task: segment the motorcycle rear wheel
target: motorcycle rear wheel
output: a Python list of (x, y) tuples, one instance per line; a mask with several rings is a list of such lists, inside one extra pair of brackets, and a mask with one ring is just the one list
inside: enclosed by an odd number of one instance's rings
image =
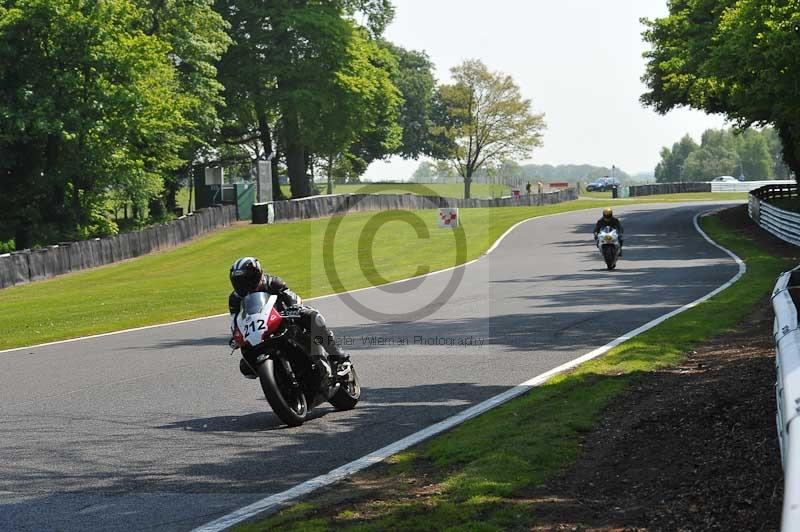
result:
[(354, 366), (352, 366), (346, 380), (341, 383), (339, 388), (329, 401), (337, 411), (344, 411), (353, 409), (359, 401), (361, 392), (360, 383)]
[(264, 395), (275, 414), (286, 424), (293, 427), (303, 425), (308, 413), (308, 406), (305, 396), (300, 389), (293, 388), (282, 366), (267, 358), (262, 364), (258, 366), (257, 371)]

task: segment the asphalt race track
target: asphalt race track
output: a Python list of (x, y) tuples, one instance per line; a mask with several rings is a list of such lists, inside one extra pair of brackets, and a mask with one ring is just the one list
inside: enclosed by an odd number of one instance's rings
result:
[[(608, 273), (590, 238), (596, 211), (572, 213), (528, 221), (518, 227), (489, 255), (465, 268), (352, 294), (362, 304), (375, 311), (396, 314), (418, 311), (437, 296), (456, 271), (464, 274), (453, 295), (436, 300), (442, 305), (434, 314), (416, 322), (374, 322), (359, 315), (337, 297), (314, 300), (353, 355), (364, 388), (362, 403), (353, 411), (339, 414), (326, 406), (312, 412), (313, 419), (298, 429), (286, 429), (268, 408), (257, 382), (240, 377), (237, 358), (227, 356), (228, 318), (216, 318), (0, 354), (0, 530), (188, 530), (362, 456), (604, 344), (622, 334), (713, 290), (737, 273), (736, 263), (694, 231), (693, 214), (710, 208), (709, 204), (620, 207), (626, 231), (626, 249), (617, 271)], [(400, 297), (408, 282), (417, 288)]]

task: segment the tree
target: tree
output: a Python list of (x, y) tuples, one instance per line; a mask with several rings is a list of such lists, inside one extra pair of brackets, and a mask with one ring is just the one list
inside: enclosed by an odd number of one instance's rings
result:
[(643, 36), (653, 49), (644, 55), (648, 61), (643, 79), (649, 88), (641, 100), (662, 113), (683, 105), (713, 113), (722, 113), (742, 129), (752, 125), (774, 124), (782, 143), (784, 160), (796, 175), (800, 174), (800, 91), (796, 90), (800, 82), (800, 13), (794, 0), (736, 0), (692, 1), (682, 0), (669, 3), (669, 17), (643, 21), (648, 27)]
[(436, 160), (436, 176), (440, 178), (454, 178), (459, 177), (452, 164), (447, 161), (443, 160)]
[(773, 179), (774, 175), (773, 170), (773, 163), (770, 153), (768, 143), (765, 137), (760, 131), (749, 129), (743, 132), (741, 136), (737, 151), (741, 162), (741, 171), (747, 180), (756, 181)]
[(312, 149), (316, 152), (328, 154), (342, 154), (348, 162), (351, 171), (357, 179), (364, 173), (371, 162), (396, 152), (402, 142), (402, 129), (398, 122), (399, 110), (402, 100), (400, 92), (392, 82), (392, 78), (397, 70), (396, 58), (387, 50), (379, 46), (377, 42), (368, 38), (361, 29), (354, 28), (355, 34), (351, 40), (347, 58), (337, 82), (339, 93), (335, 98), (337, 104), (319, 113), (320, 123), (313, 129), (317, 135), (311, 142)]
[(436, 165), (429, 161), (422, 161), (414, 172), (412, 176), (412, 180), (418, 182), (430, 182), (431, 179), (437, 175), (436, 169)]
[(434, 66), (425, 52), (404, 49), (386, 41), (382, 41), (381, 46), (387, 49), (397, 61), (397, 66), (392, 75), (392, 82), (400, 91), (403, 103), (400, 107), (398, 122), (402, 129), (402, 142), (396, 153), (407, 159), (416, 159), (422, 155), (426, 155), (435, 159), (446, 157), (447, 153), (446, 144), (436, 130), (439, 113), (435, 78), (433, 74)]
[(453, 144), (451, 159), (464, 180), (465, 198), (470, 198), (470, 187), (474, 173), (488, 162), (526, 158), (533, 148), (542, 144), (542, 131), (545, 127), (544, 115), (531, 113), (531, 101), (522, 98), (519, 88), (510, 76), (492, 72), (479, 60), (469, 60), (450, 70), (454, 83), (440, 87), (441, 98), (447, 113), (446, 125), (441, 128), (445, 135)]
[(677, 182), (683, 180), (684, 176), (683, 174), (686, 160), (688, 156), (699, 148), (698, 144), (687, 134), (678, 142), (673, 145), (672, 149), (664, 147), (661, 152), (661, 161), (657, 166), (655, 170), (655, 175), (656, 181), (660, 183), (667, 182)]
[[(571, 164), (559, 165), (549, 165), (525, 164), (520, 166), (521, 173), (521, 177), (525, 179), (564, 181), (573, 183), (591, 181), (600, 177), (612, 175), (612, 169), (608, 167), (602, 167), (584, 164), (580, 165)], [(613, 173), (622, 182), (629, 182), (632, 180), (631, 176), (618, 167), (615, 167)]]
[[(391, 64), (385, 55), (370, 47), (391, 18), (393, 10), (386, 0), (338, 0), (323, 2), (312, 0), (277, 0), (266, 5), (258, 0), (217, 0), (217, 8), (231, 25), (231, 33), (234, 43), (220, 62), (220, 71), (230, 109), (226, 114), (226, 136), (229, 142), (250, 142), (256, 137), (264, 153), (270, 153), (276, 143), (277, 150), (285, 160), (293, 197), (307, 196), (310, 192), (308, 173), (315, 155), (330, 158), (355, 136), (370, 147), (393, 149), (400, 132), (396, 127), (396, 88), (379, 81), (384, 91), (382, 104), (373, 91), (368, 94), (369, 106), (357, 109), (351, 104), (362, 95), (345, 91), (361, 91), (361, 82), (373, 86), (378, 82), (375, 71)], [(362, 117), (367, 110), (372, 113), (368, 120), (358, 121), (345, 113), (354, 110)], [(356, 14), (365, 20), (365, 28), (355, 22)], [(361, 134), (355, 135), (351, 125), (358, 125)], [(361, 73), (372, 77), (368, 79), (358, 79)], [(336, 124), (334, 120), (343, 120), (347, 123)]]
[(726, 175), (733, 176), (737, 171), (740, 160), (736, 152), (728, 148), (721, 146), (704, 146), (690, 154), (686, 159), (683, 173), (685, 181), (695, 182), (702, 181), (708, 181), (716, 177)]
[(17, 250), (38, 243), (95, 234), (111, 227), (100, 219), (108, 190), (121, 187), (152, 194), (161, 189), (161, 176), (180, 165), (179, 152), (186, 140), (187, 121), (174, 64), (168, 56), (169, 45), (154, 35), (147, 35), (140, 30), (147, 13), (130, 0), (9, 0), (0, 7), (0, 178), (5, 186), (0, 202), (0, 225), (13, 229)]
[(767, 142), (772, 166), (772, 172), (775, 179), (785, 180), (790, 178), (791, 173), (788, 167), (784, 162), (782, 144), (779, 136), (776, 130), (770, 126), (762, 130), (762, 134)]
[(221, 16), (212, 8), (213, 0), (137, 0), (137, 4), (142, 8), (147, 34), (156, 36), (170, 45), (166, 55), (175, 66), (179, 88), (175, 105), (180, 107), (186, 119), (181, 135), (187, 139), (179, 155), (183, 163), (176, 171), (166, 173), (164, 177), (164, 202), (170, 211), (176, 208), (176, 195), (181, 179), (187, 177), (190, 169), (197, 159), (211, 150), (211, 143), (218, 133), (220, 125), (217, 110), (224, 103), (221, 94), (224, 86), (217, 80), (217, 70), (214, 66), (231, 42), (226, 32), (227, 26)]
[[(742, 131), (731, 129), (726, 130), (708, 129), (703, 133), (700, 146), (687, 134), (670, 149), (665, 147), (660, 154), (662, 158), (654, 172), (658, 182), (689, 181), (705, 181), (721, 175), (745, 175), (748, 180), (768, 180), (774, 177), (774, 157), (781, 157), (770, 153), (769, 132), (749, 128)], [(778, 142), (778, 152), (781, 143), (775, 138), (774, 142)]]
[(279, 166), (282, 151), (275, 138), (275, 130), (279, 117), (276, 101), (272, 94), (275, 89), (275, 77), (270, 65), (274, 44), (274, 35), (269, 31), (268, 18), (269, 10), (259, 0), (215, 0), (215, 10), (221, 14), (229, 27), (229, 33), (232, 43), (217, 63), (218, 79), (224, 87), (224, 106), (220, 111), (222, 123), (221, 141), (226, 144), (242, 147), (249, 152), (252, 159), (266, 158), (272, 153), (272, 191), (275, 199), (285, 199), (279, 181)]

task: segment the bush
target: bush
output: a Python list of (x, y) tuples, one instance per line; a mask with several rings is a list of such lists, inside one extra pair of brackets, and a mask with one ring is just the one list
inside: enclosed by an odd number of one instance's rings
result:
[(93, 206), (89, 216), (89, 225), (78, 228), (78, 236), (80, 240), (92, 238), (111, 236), (115, 235), (119, 233), (119, 228), (116, 222), (111, 218), (110, 213), (106, 212), (101, 206)]
[(14, 239), (9, 239), (11, 240), (5, 241), (0, 240), (0, 254), (10, 253), (16, 250), (15, 243)]

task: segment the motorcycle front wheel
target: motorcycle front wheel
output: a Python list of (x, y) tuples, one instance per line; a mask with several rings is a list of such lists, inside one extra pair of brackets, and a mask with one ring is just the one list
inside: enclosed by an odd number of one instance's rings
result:
[(616, 257), (615, 250), (610, 246), (604, 246), (602, 251), (608, 270), (613, 270), (616, 265)]
[(308, 413), (308, 407), (305, 396), (299, 388), (293, 387), (281, 364), (275, 364), (274, 360), (268, 359), (256, 368), (264, 395), (276, 415), (286, 424), (293, 427), (303, 425)]
[(354, 408), (360, 399), (361, 390), (359, 380), (354, 366), (351, 366), (348, 375), (341, 380), (339, 388), (329, 401), (336, 410), (341, 411), (350, 410)]

